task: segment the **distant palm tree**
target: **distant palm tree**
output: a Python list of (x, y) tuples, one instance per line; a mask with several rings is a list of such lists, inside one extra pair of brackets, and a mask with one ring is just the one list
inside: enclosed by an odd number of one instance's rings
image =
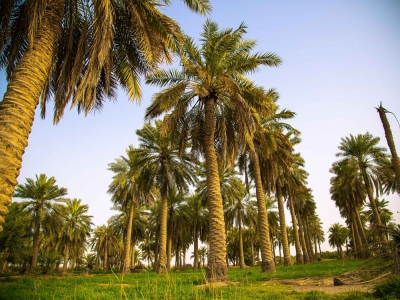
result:
[[(384, 199), (379, 200), (377, 197), (375, 200), (375, 206), (378, 211), (382, 225), (386, 227), (387, 228), (390, 223), (393, 219), (393, 212), (388, 209), (387, 206), (389, 205), (389, 201), (387, 201)], [(374, 223), (374, 217), (371, 204), (369, 203), (368, 203), (366, 208), (362, 211), (362, 213), (366, 218), (368, 221), (372, 226), (372, 231), (376, 233), (379, 232), (379, 227), (377, 232), (373, 225)], [(389, 230), (387, 230), (387, 234), (389, 235)]]
[(202, 267), (203, 269), (205, 265), (205, 261), (207, 256), (207, 252), (208, 252), (206, 247), (204, 246), (200, 248), (199, 249), (199, 255), (202, 263)]
[[(6, 67), (10, 81), (0, 105), (0, 138), (1, 142), (0, 167), (0, 231), (9, 204), (16, 185), (23, 154), (28, 143), (28, 138), (33, 122), (37, 105), (41, 102), (43, 116), (46, 110), (46, 104), (51, 97), (55, 101), (55, 122), (59, 121), (68, 103), (78, 107), (78, 111), (88, 113), (103, 106), (107, 98), (116, 99), (118, 82), (126, 91), (131, 101), (141, 99), (140, 76), (156, 68), (158, 64), (172, 61), (170, 51), (175, 49), (181, 40), (182, 34), (177, 22), (161, 13), (158, 7), (171, 4), (169, 0), (153, 1), (142, 0), (138, 1), (119, 0), (115, 1), (79, 1), (63, 0), (36, 2), (10, 0), (5, 7), (2, 2), (0, 13), (1, 24), (0, 37), (1, 68)], [(212, 10), (208, 0), (183, 0), (191, 10), (204, 14)], [(4, 149), (14, 149), (9, 152)]]
[(9, 262), (14, 261), (19, 261), (22, 266), (30, 262), (25, 262), (22, 258), (24, 253), (31, 253), (32, 235), (31, 229), (32, 217), (30, 213), (24, 210), (24, 204), (19, 202), (10, 203), (9, 210), (9, 214), (6, 216), (3, 230), (0, 234), (0, 251), (2, 259), (2, 262), (0, 266), (0, 273), (4, 272)]
[(193, 255), (194, 262), (193, 265), (194, 270), (197, 270), (199, 266), (199, 260), (198, 245), (199, 239), (204, 242), (208, 234), (208, 211), (205, 206), (200, 195), (198, 193), (191, 195), (187, 198), (188, 207), (188, 214), (191, 220), (190, 225), (191, 230), (193, 237), (194, 248)]
[(189, 184), (194, 184), (194, 173), (195, 165), (191, 162), (191, 157), (186, 151), (187, 144), (182, 148), (182, 144), (176, 137), (178, 136), (166, 135), (162, 136), (161, 132), (162, 122), (158, 120), (154, 126), (146, 123), (142, 129), (136, 131), (140, 143), (138, 148), (134, 151), (137, 158), (136, 162), (136, 166), (140, 171), (140, 176), (137, 180), (141, 190), (148, 190), (155, 186), (159, 189), (161, 197), (160, 224), (160, 246), (159, 259), (157, 269), (158, 273), (167, 273), (167, 231), (168, 209), (168, 193), (173, 188), (177, 188), (180, 192), (187, 191)]
[(338, 223), (335, 223), (330, 227), (328, 231), (329, 231), (328, 241), (329, 243), (332, 247), (336, 247), (338, 255), (343, 258), (343, 254), (342, 247), (345, 244), (348, 237), (348, 229), (346, 228), (342, 225)]
[(91, 249), (97, 251), (96, 268), (99, 268), (100, 258), (103, 257), (103, 266), (104, 270), (109, 270), (109, 264), (108, 260), (111, 253), (115, 252), (115, 249), (118, 248), (119, 238), (115, 233), (112, 226), (108, 223), (107, 225), (98, 226), (94, 229), (92, 237), (90, 241)]
[[(153, 101), (146, 112), (146, 118), (151, 119), (170, 111), (163, 129), (164, 134), (177, 127), (183, 127), (182, 135), (189, 135), (192, 140), (192, 147), (193, 151), (204, 155), (206, 164), (208, 192), (207, 202), (210, 215), (210, 244), (207, 275), (207, 279), (213, 281), (227, 281), (226, 250), (222, 201), (218, 171), (217, 152), (221, 155), (221, 162), (232, 163), (238, 151), (237, 140), (245, 140), (253, 122), (251, 118), (250, 104), (245, 100), (244, 93), (257, 91), (261, 95), (260, 89), (249, 80), (245, 75), (252, 73), (261, 65), (278, 66), (282, 60), (273, 53), (250, 53), (256, 46), (256, 41), (243, 39), (247, 29), (243, 23), (236, 29), (219, 30), (218, 25), (208, 20), (203, 27), (201, 45), (197, 46), (191, 38), (186, 37), (179, 52), (182, 69), (178, 70), (160, 70), (147, 77), (147, 83), (167, 88), (153, 96)], [(262, 102), (266, 99), (254, 97), (254, 101)], [(242, 129), (237, 131), (234, 127)]]
[(133, 146), (130, 146), (126, 151), (126, 156), (121, 156), (108, 165), (108, 169), (114, 173), (113, 179), (109, 186), (108, 193), (112, 194), (112, 202), (116, 204), (120, 204), (122, 210), (127, 212), (127, 217), (124, 224), (124, 229), (122, 233), (124, 237), (124, 264), (123, 273), (130, 273), (131, 263), (131, 252), (132, 244), (131, 240), (133, 219), (135, 215), (135, 209), (137, 209), (144, 205), (147, 205), (154, 202), (154, 197), (155, 189), (142, 190), (140, 189), (137, 181), (141, 171), (137, 166), (137, 159), (135, 150)]
[[(147, 218), (149, 213), (145, 206), (135, 207), (132, 216), (130, 214), (130, 208), (128, 213), (126, 210), (127, 208), (121, 205), (116, 205), (111, 208), (120, 212), (119, 213), (109, 218), (110, 225), (118, 236), (124, 236), (124, 263), (123, 273), (129, 273), (131, 268), (134, 268), (135, 246), (137, 242), (145, 237), (145, 232), (148, 225), (148, 220)], [(129, 259), (127, 262), (127, 255), (129, 255)], [(129, 249), (128, 254), (126, 249)], [(131, 228), (127, 228), (128, 225)]]
[(256, 196), (252, 194), (245, 194), (245, 187), (242, 183), (242, 197), (238, 198), (232, 203), (226, 203), (224, 211), (226, 222), (229, 223), (236, 224), (238, 230), (239, 248), (239, 264), (240, 268), (244, 268), (245, 266), (244, 256), (243, 227), (248, 224), (255, 224), (257, 219), (256, 206), (257, 208)]
[[(373, 137), (368, 131), (365, 135), (359, 134), (356, 136), (351, 135), (348, 137), (342, 138), (339, 148), (342, 151), (336, 154), (336, 156), (343, 157), (342, 162), (352, 159), (357, 160), (360, 176), (362, 176), (366, 191), (371, 207), (376, 225), (380, 227), (382, 224), (375, 202), (375, 198), (373, 194), (374, 190), (374, 186), (378, 187), (380, 186), (379, 167), (383, 165), (387, 165), (388, 157), (385, 148), (378, 146), (379, 141), (379, 137)], [(381, 242), (387, 241), (386, 235), (381, 230), (380, 237)], [(378, 188), (377, 192), (379, 192)]]
[(58, 214), (62, 224), (58, 236), (59, 240), (64, 246), (64, 253), (63, 274), (67, 274), (67, 269), (69, 258), (69, 254), (72, 249), (77, 248), (85, 249), (86, 240), (90, 237), (91, 227), (93, 224), (91, 221), (92, 216), (87, 215), (89, 207), (87, 204), (82, 204), (80, 199), (66, 199), (65, 205), (57, 206), (56, 213)]
[(36, 270), (39, 247), (39, 239), (41, 227), (44, 216), (50, 214), (54, 202), (61, 202), (64, 200), (60, 197), (67, 195), (67, 188), (60, 188), (56, 185), (56, 181), (54, 177), (49, 178), (44, 174), (40, 174), (38, 177), (36, 174), (36, 181), (30, 178), (26, 178), (26, 184), (17, 186), (15, 190), (14, 197), (25, 199), (31, 199), (28, 201), (23, 201), (24, 206), (26, 211), (28, 211), (32, 214), (34, 222), (33, 224), (34, 228), (33, 229), (34, 234), (33, 239), (33, 244), (32, 257), (29, 274), (35, 274)]

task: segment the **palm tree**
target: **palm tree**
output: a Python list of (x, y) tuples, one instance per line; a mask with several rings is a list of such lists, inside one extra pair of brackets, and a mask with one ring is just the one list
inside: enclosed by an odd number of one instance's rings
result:
[(132, 225), (135, 212), (135, 207), (137, 208), (150, 203), (154, 202), (153, 195), (154, 190), (140, 191), (137, 181), (140, 171), (137, 167), (135, 149), (130, 145), (126, 152), (127, 156), (121, 156), (112, 163), (108, 165), (110, 170), (114, 173), (113, 180), (109, 186), (108, 192), (112, 195), (112, 201), (113, 203), (122, 205), (122, 210), (126, 210), (128, 213), (128, 217), (125, 221), (124, 236), (124, 266), (123, 273), (130, 273), (131, 247)]
[(202, 263), (202, 267), (203, 269), (205, 265), (205, 261), (207, 256), (207, 252), (208, 252), (206, 247), (204, 246), (199, 249), (199, 255)]
[[(111, 226), (115, 232), (119, 236), (124, 236), (124, 263), (123, 273), (129, 273), (131, 268), (134, 268), (135, 246), (137, 242), (145, 237), (145, 231), (148, 224), (147, 220), (148, 212), (145, 206), (135, 206), (135, 202), (132, 217), (131, 214), (131, 208), (127, 211), (127, 208), (121, 205), (116, 205), (111, 208), (120, 212), (120, 213), (112, 216), (109, 220)], [(127, 255), (129, 256), (127, 260)]]
[(245, 267), (244, 257), (243, 232), (243, 226), (250, 223), (256, 223), (256, 214), (254, 208), (256, 205), (255, 195), (251, 194), (245, 194), (245, 188), (242, 183), (242, 197), (238, 198), (232, 203), (227, 203), (224, 210), (225, 214), (225, 219), (227, 223), (236, 224), (238, 229), (239, 247), (239, 265), (241, 269)]
[(383, 107), (381, 102), (380, 105), (377, 109), (385, 132), (385, 136), (392, 156), (392, 163), (396, 176), (395, 174), (397, 186), (398, 191), (400, 191), (400, 161), (396, 150), (394, 141), (389, 122), (386, 116), (386, 113), (391, 113)]
[(335, 176), (331, 178), (331, 186), (330, 191), (332, 200), (334, 200), (336, 205), (339, 209), (342, 216), (347, 219), (350, 226), (353, 239), (354, 250), (357, 257), (365, 258), (369, 256), (367, 249), (368, 248), (368, 244), (363, 225), (360, 218), (360, 211), (365, 201), (366, 193), (363, 178), (359, 171), (358, 163), (356, 159), (349, 159), (344, 161), (335, 162), (330, 170)]
[(342, 225), (338, 223), (334, 223), (329, 229), (329, 234), (328, 241), (331, 246), (337, 248), (337, 252), (339, 257), (343, 257), (342, 246), (345, 244), (348, 237), (348, 229), (346, 228)]
[[(27, 146), (36, 108), (40, 100), (42, 107), (42, 116), (44, 116), (48, 99), (53, 98), (55, 103), (55, 122), (59, 121), (67, 104), (72, 100), (72, 106), (77, 106), (79, 111), (89, 112), (102, 106), (106, 98), (116, 98), (117, 81), (126, 90), (131, 100), (141, 99), (139, 76), (153, 70), (160, 62), (171, 62), (170, 49), (174, 49), (180, 41), (182, 34), (177, 23), (160, 12), (157, 6), (170, 4), (169, 0), (155, 1), (128, 1), (124, 0), (112, 1), (105, 0), (85, 2), (81, 1), (61, 0), (53, 1), (40, 5), (36, 2), (10, 0), (0, 11), (1, 26), (0, 31), (0, 53), (2, 54), (0, 68), (7, 67), (9, 82), (3, 100), (0, 104), (0, 164), (1, 168), (0, 185), (0, 230), (17, 181), (24, 151)], [(183, 0), (191, 10), (204, 14), (212, 10), (208, 0)]]
[[(363, 135), (359, 134), (356, 136), (350, 135), (350, 137), (342, 138), (339, 148), (342, 151), (336, 154), (336, 156), (343, 157), (342, 161), (353, 159), (357, 160), (360, 175), (362, 176), (366, 191), (372, 210), (374, 216), (374, 220), (379, 228), (382, 224), (375, 203), (375, 199), (373, 195), (375, 185), (377, 188), (380, 184), (378, 168), (383, 165), (387, 165), (388, 157), (385, 148), (379, 147), (377, 145), (380, 139), (378, 137), (374, 137), (368, 132)], [(386, 236), (382, 231), (380, 235), (381, 242), (387, 241)], [(377, 193), (380, 192), (378, 188)]]
[[(186, 37), (180, 52), (182, 70), (160, 70), (147, 77), (147, 83), (167, 88), (154, 96), (152, 103), (146, 112), (146, 119), (154, 118), (166, 112), (171, 112), (163, 128), (164, 133), (169, 131), (176, 127), (183, 127), (182, 135), (190, 135), (192, 142), (192, 152), (204, 154), (206, 164), (208, 193), (207, 203), (210, 214), (210, 244), (207, 274), (207, 279), (213, 281), (222, 281), (227, 280), (226, 252), (222, 199), (220, 188), (216, 150), (221, 154), (221, 161), (232, 163), (237, 153), (237, 138), (244, 140), (252, 122), (249, 104), (243, 100), (244, 93), (258, 90), (256, 86), (244, 76), (254, 71), (261, 65), (278, 66), (281, 60), (275, 55), (270, 53), (262, 54), (258, 53), (254, 54), (249, 53), (256, 45), (255, 41), (243, 39), (246, 26), (242, 23), (236, 30), (230, 29), (220, 31), (216, 23), (207, 20), (204, 26), (200, 47), (196, 46), (192, 38)], [(242, 131), (235, 131), (234, 123), (241, 127)], [(255, 99), (260, 103), (266, 99), (262, 97)]]
[(97, 226), (94, 230), (90, 243), (91, 245), (91, 249), (97, 251), (96, 269), (98, 269), (101, 257), (103, 257), (103, 266), (104, 270), (108, 270), (109, 266), (108, 260), (111, 253), (112, 254), (118, 246), (119, 238), (116, 234), (112, 226), (109, 223), (106, 225)]
[(193, 266), (194, 270), (198, 270), (199, 265), (199, 261), (198, 244), (199, 239), (204, 242), (208, 233), (207, 231), (208, 225), (208, 211), (203, 204), (202, 197), (197, 193), (189, 196), (187, 200), (188, 206), (188, 214), (191, 221), (190, 226), (193, 238), (194, 248), (193, 255), (194, 261)]
[(6, 267), (10, 262), (23, 261), (21, 257), (24, 252), (32, 253), (31, 246), (32, 234), (31, 230), (32, 216), (26, 210), (25, 212), (23, 203), (15, 202), (9, 206), (9, 213), (6, 217), (4, 226), (4, 230), (0, 234), (0, 255), (1, 259), (0, 266), (0, 273), (6, 272)]
[(88, 210), (89, 208), (87, 204), (82, 204), (80, 199), (66, 199), (64, 205), (57, 206), (56, 211), (60, 218), (62, 224), (58, 236), (59, 241), (64, 245), (64, 253), (63, 274), (67, 274), (67, 269), (70, 251), (74, 248), (78, 248), (85, 249), (86, 239), (90, 237), (91, 225), (93, 224), (91, 221), (92, 216), (87, 215)]
[(176, 188), (181, 192), (188, 190), (188, 184), (194, 184), (194, 165), (191, 161), (190, 155), (186, 152), (186, 148), (180, 149), (182, 143), (171, 135), (161, 135), (161, 121), (157, 121), (154, 127), (146, 123), (142, 129), (136, 131), (140, 143), (139, 148), (134, 151), (137, 156), (137, 167), (142, 171), (138, 179), (139, 185), (144, 190), (149, 190), (154, 184), (159, 188), (161, 196), (160, 227), (160, 245), (159, 259), (157, 269), (158, 273), (167, 273), (166, 257), (167, 259), (167, 226), (168, 204), (168, 194), (172, 187)]
[[(375, 202), (375, 206), (378, 211), (382, 225), (386, 228), (388, 236), (389, 234), (388, 226), (393, 219), (393, 212), (390, 211), (387, 207), (389, 203), (389, 202), (384, 199), (380, 200), (377, 197), (374, 202)], [(362, 212), (362, 213), (371, 225), (372, 232), (376, 232), (376, 228), (374, 228), (374, 216), (372, 211), (372, 207), (370, 203), (368, 203), (366, 207)], [(378, 231), (379, 233), (379, 229), (378, 227)]]
[(40, 174), (38, 177), (36, 174), (36, 181), (30, 178), (26, 178), (26, 184), (17, 186), (14, 195), (14, 197), (25, 199), (29, 199), (29, 201), (23, 201), (26, 211), (28, 211), (32, 214), (34, 222), (33, 221), (34, 226), (33, 231), (34, 232), (33, 241), (32, 259), (29, 274), (35, 274), (36, 270), (39, 247), (39, 239), (42, 223), (44, 216), (49, 214), (52, 209), (53, 202), (62, 202), (61, 197), (67, 195), (67, 189), (63, 188), (59, 188), (56, 184), (56, 181), (54, 177), (49, 178), (44, 174)]
[[(182, 240), (183, 236), (187, 236), (191, 242), (191, 238), (189, 234), (185, 234), (188, 228), (181, 225), (190, 223), (192, 220), (189, 221), (188, 208), (187, 202), (185, 200), (185, 194), (178, 192), (177, 188), (171, 187), (168, 192), (168, 200), (167, 223), (167, 267), (168, 273), (170, 270), (171, 258), (173, 245), (178, 246)], [(176, 253), (180, 252), (176, 248)]]

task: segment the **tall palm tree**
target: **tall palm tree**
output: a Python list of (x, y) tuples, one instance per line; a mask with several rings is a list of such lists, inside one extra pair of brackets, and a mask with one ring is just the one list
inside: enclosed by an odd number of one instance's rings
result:
[[(249, 105), (243, 98), (245, 91), (251, 92), (257, 90), (256, 86), (244, 76), (253, 72), (261, 65), (278, 66), (281, 61), (275, 54), (267, 53), (250, 53), (256, 45), (255, 41), (243, 39), (246, 27), (243, 23), (236, 29), (219, 30), (218, 25), (208, 20), (203, 27), (201, 45), (197, 46), (191, 38), (186, 37), (180, 52), (181, 70), (160, 70), (147, 77), (147, 83), (167, 88), (154, 96), (152, 103), (146, 112), (146, 119), (154, 118), (166, 112), (170, 112), (162, 132), (167, 132), (181, 124), (184, 129), (181, 134), (190, 134), (193, 152), (204, 154), (206, 164), (208, 193), (207, 202), (210, 215), (210, 246), (206, 279), (213, 281), (222, 281), (227, 280), (226, 252), (222, 199), (220, 188), (216, 150), (221, 153), (221, 161), (233, 162), (237, 152), (236, 137), (244, 141), (252, 123)], [(236, 132), (232, 126), (236, 122), (243, 129)], [(262, 97), (255, 100), (262, 102), (266, 99)]]
[(157, 121), (154, 127), (146, 123), (142, 129), (136, 131), (140, 143), (138, 148), (134, 151), (137, 156), (137, 167), (142, 171), (138, 179), (139, 185), (143, 190), (148, 190), (155, 185), (159, 188), (161, 197), (160, 226), (160, 246), (159, 259), (157, 268), (159, 273), (167, 273), (166, 257), (167, 251), (167, 226), (168, 204), (168, 193), (173, 187), (177, 188), (180, 192), (188, 190), (188, 184), (194, 184), (194, 165), (191, 161), (191, 157), (186, 151), (186, 149), (180, 149), (181, 145), (177, 139), (170, 135), (161, 136), (161, 131), (162, 121)]
[(349, 159), (344, 161), (335, 162), (330, 170), (335, 176), (331, 178), (331, 186), (330, 191), (332, 200), (334, 200), (336, 205), (339, 209), (342, 216), (347, 219), (347, 221), (352, 229), (351, 233), (353, 238), (353, 243), (356, 257), (366, 258), (369, 255), (367, 250), (368, 248), (368, 243), (360, 217), (361, 208), (365, 202), (366, 192), (362, 175), (359, 171), (358, 163), (356, 159)]
[[(182, 34), (177, 23), (160, 12), (158, 6), (171, 4), (169, 0), (153, 1), (102, 0), (86, 2), (82, 1), (58, 0), (39, 4), (35, 2), (11, 0), (0, 11), (1, 26), (0, 31), (0, 68), (7, 67), (9, 82), (3, 100), (0, 104), (0, 164), (1, 168), (0, 185), (0, 229), (15, 187), (21, 166), (22, 154), (27, 146), (36, 108), (40, 100), (42, 107), (42, 115), (44, 115), (47, 101), (53, 97), (55, 104), (54, 122), (59, 121), (67, 104), (72, 101), (71, 105), (86, 113), (101, 107), (106, 98), (116, 98), (117, 82), (126, 90), (131, 100), (140, 99), (141, 95), (139, 80), (139, 76), (153, 70), (160, 62), (171, 62), (170, 48), (175, 49), (181, 38)], [(183, 0), (191, 10), (204, 14), (212, 10), (208, 0)]]
[(343, 254), (342, 247), (345, 243), (347, 239), (348, 235), (348, 229), (342, 225), (338, 223), (335, 223), (330, 227), (328, 231), (329, 231), (328, 241), (329, 243), (332, 247), (336, 247), (337, 249), (338, 256), (343, 257)]
[(23, 185), (18, 185), (15, 190), (14, 197), (25, 199), (29, 199), (29, 201), (23, 201), (26, 211), (28, 211), (32, 214), (34, 222), (33, 229), (34, 234), (33, 239), (33, 244), (32, 257), (29, 274), (35, 274), (36, 270), (39, 247), (39, 238), (43, 219), (45, 215), (49, 214), (52, 209), (53, 202), (62, 202), (61, 197), (67, 194), (67, 188), (59, 188), (54, 177), (49, 178), (44, 174), (40, 174), (38, 177), (36, 174), (36, 180), (30, 178), (26, 178), (27, 182)]
[[(375, 198), (373, 195), (375, 185), (377, 194), (378, 193), (380, 184), (379, 173), (378, 171), (380, 166), (387, 165), (388, 157), (385, 148), (377, 146), (379, 142), (379, 137), (373, 137), (368, 131), (365, 135), (359, 134), (356, 136), (351, 135), (342, 139), (339, 149), (341, 152), (337, 153), (336, 156), (343, 157), (342, 162), (351, 159), (355, 159), (358, 164), (359, 172), (363, 179), (366, 191), (372, 210), (374, 216), (374, 220), (378, 227), (382, 225), (379, 214), (375, 204)], [(380, 235), (381, 242), (387, 241), (386, 236), (382, 231)]]
[(80, 199), (65, 199), (65, 205), (57, 206), (56, 211), (60, 218), (62, 224), (58, 236), (60, 243), (64, 243), (64, 253), (63, 274), (67, 274), (67, 269), (69, 258), (69, 254), (72, 249), (77, 247), (85, 250), (86, 239), (90, 236), (92, 222), (91, 221), (92, 216), (87, 215), (89, 207), (87, 204), (82, 204)]
[(112, 195), (112, 201), (113, 203), (122, 205), (122, 209), (128, 211), (128, 217), (125, 221), (124, 237), (124, 266), (123, 273), (130, 273), (131, 263), (131, 247), (132, 225), (135, 212), (135, 207), (137, 208), (150, 203), (154, 202), (153, 196), (154, 190), (148, 190), (144, 191), (139, 188), (137, 181), (140, 174), (140, 169), (137, 168), (135, 149), (130, 145), (126, 152), (126, 156), (121, 156), (115, 160), (115, 162), (109, 164), (109, 170), (115, 174), (111, 183), (109, 186), (108, 192)]
[(137, 202), (133, 202), (134, 206), (133, 212), (131, 215), (131, 208), (127, 211), (128, 208), (122, 205), (115, 205), (112, 209), (119, 211), (119, 213), (109, 218), (110, 225), (118, 236), (123, 236), (124, 244), (124, 259), (123, 263), (124, 267), (122, 271), (124, 273), (129, 273), (131, 268), (135, 268), (134, 259), (135, 246), (138, 241), (144, 238), (147, 225), (148, 225), (147, 220), (148, 212), (145, 206), (136, 206), (139, 204)]
[(383, 107), (382, 108), (382, 103), (380, 103), (380, 107), (376, 108), (379, 114), (384, 130), (387, 143), (391, 153), (392, 159), (392, 163), (396, 176), (397, 190), (400, 191), (400, 161), (398, 156), (397, 153), (394, 141), (389, 122), (386, 116), (386, 113), (392, 113)]

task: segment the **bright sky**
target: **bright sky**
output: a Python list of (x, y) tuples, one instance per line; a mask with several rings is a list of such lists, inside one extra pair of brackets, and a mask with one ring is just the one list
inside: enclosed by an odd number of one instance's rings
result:
[[(303, 143), (296, 148), (306, 160), (306, 169), (310, 175), (309, 180), (317, 206), (317, 212), (323, 223), (325, 232), (335, 222), (344, 223), (329, 194), (330, 167), (334, 161), (342, 137), (369, 132), (381, 138), (381, 145), (387, 147), (383, 129), (378, 114), (374, 108), (382, 101), (383, 106), (400, 117), (400, 2), (396, 0), (308, 1), (233, 0), (229, 1), (214, 0), (211, 19), (219, 24), (220, 28), (237, 27), (243, 21), (248, 27), (247, 37), (258, 41), (257, 51), (277, 53), (284, 62), (280, 68), (263, 67), (251, 78), (266, 88), (276, 87), (280, 94), (280, 106), (296, 112), (298, 116), (290, 123), (302, 133)], [(107, 189), (113, 174), (107, 170), (107, 165), (120, 155), (125, 155), (125, 150), (129, 144), (138, 145), (135, 130), (142, 128), (144, 112), (157, 88), (147, 86), (143, 85), (143, 98), (140, 105), (129, 103), (124, 93), (120, 91), (117, 103), (108, 103), (100, 114), (85, 116), (77, 114), (75, 110), (67, 113), (59, 125), (53, 127), (51, 114), (44, 120), (37, 114), (23, 159), (23, 165), (18, 181), (22, 183), (40, 173), (55, 177), (59, 186), (66, 187), (70, 198), (79, 198), (90, 206), (90, 212), (96, 225), (102, 225), (115, 212), (110, 210), (111, 204)], [(188, 35), (198, 40), (205, 19), (187, 10), (180, 1), (173, 1), (173, 6), (165, 11), (167, 15), (177, 20)], [(400, 223), (400, 199), (398, 195), (384, 196), (390, 203), (389, 208), (394, 212), (396, 223)], [(388, 115), (395, 141), (400, 152), (400, 129), (392, 115)], [(0, 73), (0, 94), (5, 93), (6, 85), (4, 73)], [(322, 250), (329, 250), (326, 242)]]

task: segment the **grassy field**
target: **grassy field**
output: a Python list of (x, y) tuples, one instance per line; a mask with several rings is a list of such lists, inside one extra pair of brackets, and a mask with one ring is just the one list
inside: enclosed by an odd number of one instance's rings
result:
[(345, 260), (335, 261), (324, 261), (306, 265), (286, 267), (278, 267), (275, 273), (262, 273), (258, 267), (242, 269), (229, 269), (229, 284), (223, 286), (203, 285), (205, 273), (201, 270), (196, 272), (188, 269), (180, 272), (172, 272), (164, 277), (149, 271), (144, 273), (136, 273), (124, 276), (117, 273), (98, 274), (89, 276), (47, 276), (33, 278), (24, 276), (15, 281), (0, 281), (0, 299), (112, 299), (275, 299), (306, 299), (310, 300), (317, 299), (372, 299), (371, 295), (359, 292), (353, 292), (345, 294), (328, 295), (322, 292), (313, 292), (301, 293), (292, 291), (290, 286), (278, 284), (274, 285), (266, 284), (270, 279), (320, 278), (334, 276), (357, 268), (364, 262), (355, 260)]

